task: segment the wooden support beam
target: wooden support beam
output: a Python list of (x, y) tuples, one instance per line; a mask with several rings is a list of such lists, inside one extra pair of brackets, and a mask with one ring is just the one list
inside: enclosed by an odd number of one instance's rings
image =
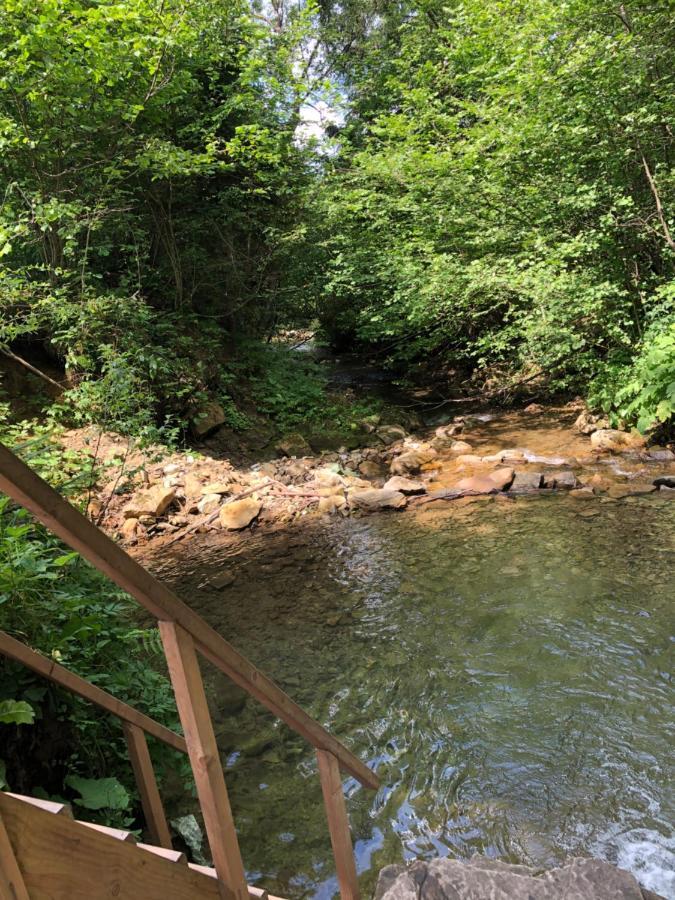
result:
[(226, 900), (248, 900), (248, 890), (236, 832), (198, 660), (192, 636), (174, 622), (160, 621), (159, 625), (168, 667), (185, 736), (198, 796), (213, 860), (223, 895)]
[(181, 752), (188, 753), (184, 738), (105, 691), (80, 677), (54, 661), (46, 657), (4, 632), (0, 630), (0, 654), (22, 664), (63, 688), (96, 705), (120, 719), (133, 725)]
[(320, 778), (339, 886), (342, 900), (359, 900), (360, 895), (349, 823), (338, 762), (331, 752), (318, 749), (317, 756)]
[(140, 796), (147, 827), (152, 843), (170, 851), (173, 849), (169, 829), (166, 818), (144, 732), (138, 726), (124, 721), (123, 726), (129, 752), (130, 759)]
[(0, 444), (0, 490), (34, 514), (42, 523), (126, 591), (159, 620), (173, 621), (191, 635), (198, 650), (236, 683), (317, 748), (329, 751), (337, 758), (342, 769), (352, 775), (364, 786), (376, 789), (380, 782), (373, 772), (314, 720), (270, 679), (259, 670), (163, 584), (156, 579), (61, 496), (6, 447)]
[(0, 900), (30, 900), (29, 895), (6, 828), (0, 813)]

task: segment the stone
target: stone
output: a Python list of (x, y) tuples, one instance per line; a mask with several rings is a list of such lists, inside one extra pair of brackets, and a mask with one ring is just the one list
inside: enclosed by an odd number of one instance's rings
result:
[[(474, 466), (482, 464), (484, 458), (473, 454), (462, 454), (456, 458), (455, 462), (460, 466)], [(493, 461), (502, 461), (500, 459)]]
[(228, 530), (240, 530), (249, 526), (259, 515), (262, 509), (262, 503), (252, 497), (248, 497), (241, 500), (237, 500), (224, 504), (220, 510), (219, 519), (221, 526)]
[(510, 488), (511, 492), (518, 493), (525, 493), (537, 491), (543, 486), (543, 476), (541, 472), (518, 471), (515, 476)]
[(351, 492), (349, 498), (350, 504), (356, 508), (371, 511), (383, 509), (403, 509), (407, 504), (407, 499), (405, 495), (399, 491), (380, 489), (367, 490)]
[(312, 455), (313, 451), (310, 445), (300, 433), (296, 432), (288, 435), (275, 446), (276, 451), (279, 456), (292, 457), (303, 457)]
[(636, 431), (630, 432), (626, 432), (613, 429), (601, 429), (591, 433), (591, 446), (597, 452), (621, 452), (633, 449), (639, 449), (645, 446), (646, 442), (645, 438)]
[(433, 460), (437, 455), (437, 451), (429, 445), (420, 445), (418, 448), (409, 450), (401, 454), (394, 459), (390, 466), (391, 473), (395, 475), (405, 475), (409, 473), (416, 473), (420, 471), (422, 466)]
[(460, 440), (453, 440), (449, 447), (450, 451), (459, 455), (464, 454), (468, 454), (473, 449), (471, 444), (466, 441)]
[(203, 515), (208, 515), (218, 509), (222, 502), (221, 495), (217, 493), (205, 494), (198, 502), (197, 505), (198, 512)]
[(406, 436), (406, 431), (401, 426), (393, 425), (385, 425), (379, 427), (376, 431), (377, 437), (387, 446), (392, 444), (399, 440), (403, 440)]
[(577, 500), (588, 500), (595, 499), (595, 495), (592, 488), (587, 487), (569, 490), (569, 496)]
[(592, 477), (585, 482), (585, 486), (589, 487), (596, 493), (604, 493), (610, 490), (610, 488), (616, 483), (600, 473), (595, 473)]
[(122, 537), (126, 540), (129, 540), (135, 537), (138, 529), (139, 521), (137, 518), (128, 518), (123, 521), (120, 529)]
[(202, 483), (196, 476), (190, 473), (185, 474), (183, 490), (186, 497), (200, 497), (202, 490)]
[(609, 428), (609, 421), (606, 416), (592, 414), (587, 410), (583, 410), (574, 423), (574, 428), (583, 435), (590, 435), (596, 431)]
[(651, 493), (657, 490), (657, 486), (652, 482), (630, 482), (621, 484), (613, 484), (608, 491), (608, 495), (614, 499), (622, 499), (626, 497), (643, 495)]
[(533, 415), (537, 414), (542, 413), (545, 409), (543, 405), (533, 402), (528, 405), (524, 408), (524, 412), (529, 415)]
[(653, 447), (648, 450), (649, 459), (661, 462), (675, 461), (675, 453), (671, 450), (667, 448), (657, 447)]
[(421, 481), (417, 481), (400, 476), (393, 476), (385, 483), (383, 489), (386, 490), (398, 491), (406, 495), (413, 495), (426, 493), (426, 487)]
[(675, 475), (665, 475), (654, 479), (653, 483), (656, 487), (660, 489), (665, 488), (669, 488), (671, 489), (675, 488)]
[(380, 424), (381, 418), (379, 415), (375, 414), (362, 418), (358, 424), (366, 433), (373, 433)]
[(455, 487), (456, 490), (469, 493), (485, 494), (496, 493), (502, 489), (487, 475), (479, 475), (462, 479)]
[(383, 472), (383, 465), (371, 459), (365, 459), (360, 462), (357, 467), (360, 474), (370, 478), (376, 478), (381, 476)]
[(344, 493), (332, 493), (319, 499), (318, 512), (333, 515), (346, 509), (347, 503)]
[(124, 518), (139, 518), (145, 515), (156, 517), (161, 516), (169, 508), (176, 498), (176, 493), (173, 487), (166, 487), (160, 484), (156, 484), (135, 494), (124, 509)]
[(471, 900), (553, 900), (651, 900), (660, 900), (654, 895), (643, 890), (633, 875), (603, 860), (573, 858), (563, 866), (540, 873), (535, 869), (474, 855), (469, 861), (446, 858), (434, 859), (428, 862), (417, 860), (408, 866), (387, 866), (382, 872), (375, 891), (375, 900)]
[(209, 483), (201, 488), (201, 492), (202, 496), (227, 494), (231, 492), (232, 486), (232, 482), (218, 481)]
[(563, 471), (545, 472), (543, 476), (543, 487), (551, 489), (564, 490), (574, 490), (578, 485), (578, 481), (575, 474), (570, 470), (561, 470)]
[(511, 468), (505, 467), (494, 471), (489, 474), (489, 479), (495, 483), (500, 490), (507, 490), (514, 480), (514, 476), (517, 478), (513, 469)]
[(437, 449), (444, 449), (451, 446), (455, 441), (455, 436), (463, 430), (463, 423), (453, 423), (451, 424), (438, 427), (435, 431), (434, 437), (431, 442), (432, 446)]
[(224, 424), (226, 420), (225, 413), (222, 406), (215, 401), (209, 401), (202, 406), (195, 415), (192, 420), (192, 429), (195, 436), (198, 439), (204, 438), (216, 430)]

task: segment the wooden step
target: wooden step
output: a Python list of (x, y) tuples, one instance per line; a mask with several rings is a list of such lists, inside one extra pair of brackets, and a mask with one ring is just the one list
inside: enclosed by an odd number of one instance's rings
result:
[(73, 817), (72, 811), (70, 804), (57, 802), (9, 792), (4, 792), (9, 796), (29, 804), (56, 815), (62, 815), (72, 819)]
[(76, 820), (78, 824), (93, 829), (109, 836), (110, 837), (123, 842), (136, 844), (136, 837), (130, 832), (120, 829), (80, 820)]
[[(247, 887), (249, 897), (253, 900), (282, 900), (282, 898), (278, 898), (272, 895), (269, 895), (267, 890), (248, 885)], [(193, 863), (188, 863), (189, 868), (200, 873), (208, 876), (214, 879), (217, 877), (215, 869), (210, 867)]]
[(187, 858), (185, 853), (171, 849), (161, 847), (154, 845), (141, 843), (137, 843), (138, 848), (154, 854), (175, 863), (187, 864)]

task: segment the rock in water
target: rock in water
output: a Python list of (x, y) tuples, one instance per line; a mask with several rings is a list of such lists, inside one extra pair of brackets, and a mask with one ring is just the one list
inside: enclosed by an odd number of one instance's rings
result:
[(526, 493), (538, 490), (542, 487), (543, 481), (543, 476), (541, 472), (529, 472), (523, 471), (516, 474), (512, 484), (510, 490), (517, 493)]
[(369, 511), (374, 511), (387, 508), (398, 509), (404, 508), (407, 504), (407, 500), (404, 494), (399, 491), (382, 489), (375, 489), (371, 490), (367, 490), (351, 492), (349, 499), (351, 505), (357, 508)]
[(611, 429), (600, 429), (591, 434), (591, 445), (594, 450), (601, 452), (620, 452), (633, 449), (639, 449), (645, 446), (646, 442), (645, 438), (637, 432), (627, 432)]
[(398, 491), (406, 495), (422, 494), (426, 492), (426, 487), (422, 482), (399, 476), (392, 476), (384, 485), (383, 490)]
[(165, 487), (159, 483), (145, 490), (140, 491), (134, 495), (124, 510), (124, 517), (138, 519), (142, 516), (148, 516), (157, 517), (162, 515), (174, 501), (176, 494), (175, 489)]
[(263, 503), (250, 497), (244, 499), (227, 503), (220, 509), (219, 520), (222, 527), (228, 530), (240, 530), (247, 527), (257, 518), (261, 511)]
[(196, 438), (200, 439), (206, 436), (224, 424), (226, 420), (225, 413), (222, 406), (214, 400), (205, 404), (198, 411), (192, 421), (192, 429)]
[(657, 895), (643, 889), (631, 874), (604, 861), (595, 859), (573, 859), (563, 866), (540, 874), (534, 869), (477, 856), (467, 861), (443, 858), (425, 862), (418, 860), (407, 868), (403, 866), (387, 866), (381, 871), (375, 893), (375, 900), (470, 900), (585, 900), (660, 900)]

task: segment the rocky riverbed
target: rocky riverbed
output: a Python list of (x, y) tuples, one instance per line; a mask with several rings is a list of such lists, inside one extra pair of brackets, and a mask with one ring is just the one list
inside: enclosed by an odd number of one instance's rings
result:
[(444, 424), (410, 434), (400, 425), (382, 423), (375, 418), (362, 424), (368, 433), (364, 447), (314, 454), (300, 434), (290, 435), (275, 447), (276, 458), (242, 467), (200, 452), (137, 455), (125, 459), (124, 441), (108, 434), (99, 451), (107, 461), (104, 480), (90, 501), (90, 514), (127, 544), (141, 548), (149, 542), (167, 544), (204, 532), (219, 531), (225, 541), (252, 529), (291, 527), (312, 517), (361, 515), (387, 510), (415, 510), (430, 503), (471, 502), (480, 497), (508, 502), (524, 495), (563, 491), (580, 502), (589, 501), (587, 515), (593, 515), (593, 502), (617, 502), (639, 495), (675, 496), (675, 454), (670, 447), (650, 445), (640, 434), (609, 429), (603, 421), (588, 414), (577, 402), (561, 407), (532, 406), (516, 412), (488, 411), (454, 416)]

